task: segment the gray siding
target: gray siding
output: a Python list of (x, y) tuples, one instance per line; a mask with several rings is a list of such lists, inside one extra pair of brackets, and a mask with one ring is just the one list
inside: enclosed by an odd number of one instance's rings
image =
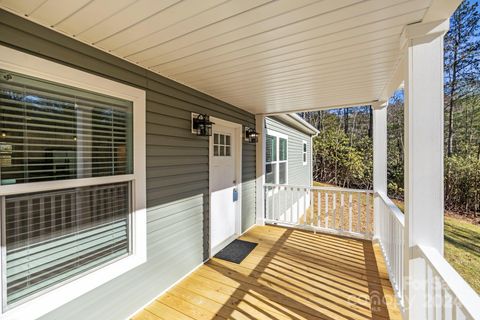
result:
[[(284, 123), (280, 119), (273, 117), (266, 117), (266, 128), (288, 135), (288, 184), (295, 185), (309, 186), (312, 182), (311, 161), (311, 137), (308, 135)], [(303, 165), (302, 152), (302, 141), (307, 141), (307, 164)]]
[[(190, 133), (190, 112), (206, 113), (213, 116), (248, 126), (255, 126), (255, 120), (252, 114), (189, 88), (67, 37), (0, 10), (0, 43), (24, 51), (89, 72), (147, 90), (147, 168), (148, 262), (46, 315), (41, 319), (104, 319), (123, 319), (140, 308), (207, 258), (208, 246), (208, 139), (194, 136)], [(244, 231), (255, 222), (255, 145), (244, 144), (242, 175), (243, 213), (242, 226)]]

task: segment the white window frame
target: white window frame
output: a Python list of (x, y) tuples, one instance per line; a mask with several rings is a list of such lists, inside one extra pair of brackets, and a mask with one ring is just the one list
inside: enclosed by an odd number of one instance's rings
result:
[[(267, 162), (265, 164), (265, 168), (267, 164), (276, 164), (275, 166), (275, 170), (274, 174), (275, 180), (274, 184), (280, 184), (279, 178), (280, 168), (280, 163), (286, 163), (286, 180), (284, 184), (288, 184), (289, 179), (288, 170), (288, 159), (289, 161), (288, 152), (288, 146), (289, 144), (288, 135), (280, 133), (276, 131), (269, 129), (267, 129), (267, 135), (274, 136), (276, 139), (276, 159), (275, 161)], [(285, 139), (287, 142), (287, 160), (280, 160), (280, 138)]]
[(308, 164), (308, 145), (307, 141), (303, 140), (302, 141), (302, 162), (304, 166)]
[[(104, 184), (131, 181), (132, 185), (132, 194), (131, 233), (131, 254), (124, 258), (63, 284), (6, 311), (0, 308), (0, 318), (5, 320), (16, 319), (35, 319), (142, 264), (147, 261), (146, 234), (146, 154), (145, 113), (146, 95), (144, 90), (136, 88), (38, 57), (0, 45), (0, 68), (67, 85), (127, 100), (133, 102), (133, 155), (134, 161), (133, 174), (103, 177), (41, 182), (0, 186), (0, 198), (9, 195), (84, 186), (95, 184)], [(3, 247), (0, 257), (0, 267), (4, 264), (5, 254)], [(2, 288), (7, 285), (3, 272), (0, 282)], [(0, 295), (0, 306), (3, 306), (2, 295)]]

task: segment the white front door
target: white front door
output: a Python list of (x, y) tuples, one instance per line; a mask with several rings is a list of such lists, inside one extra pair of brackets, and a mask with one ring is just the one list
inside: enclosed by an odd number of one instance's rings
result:
[(210, 185), (211, 201), (210, 205), (211, 233), (210, 239), (211, 255), (215, 254), (236, 237), (238, 224), (237, 210), (238, 202), (240, 201), (237, 188), (236, 166), (237, 162), (236, 139), (235, 128), (216, 124), (213, 127), (213, 134), (210, 140)]

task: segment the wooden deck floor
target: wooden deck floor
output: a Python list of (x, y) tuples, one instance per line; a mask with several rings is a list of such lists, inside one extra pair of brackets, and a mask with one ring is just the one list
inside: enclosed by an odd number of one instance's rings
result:
[(133, 318), (134, 320), (179, 319), (354, 319), (401, 319), (400, 313), (397, 307), (381, 253), (371, 242), (272, 226), (251, 228), (241, 239), (259, 244), (241, 264), (236, 264), (214, 258), (202, 266), (180, 283), (156, 300)]

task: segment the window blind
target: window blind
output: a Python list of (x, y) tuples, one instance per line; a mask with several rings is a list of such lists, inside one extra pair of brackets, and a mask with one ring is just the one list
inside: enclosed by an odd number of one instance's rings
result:
[(6, 71), (0, 70), (0, 181), (1, 185), (43, 181), (108, 176), (132, 173), (133, 158), (132, 127), (132, 102), (66, 86)]
[(66, 189), (56, 191), (7, 196), (5, 202), (5, 222), (4, 229), (6, 249), (6, 299), (9, 306), (54, 286), (64, 282), (99, 266), (129, 254), (129, 233), (130, 193), (130, 181), (112, 184)]

